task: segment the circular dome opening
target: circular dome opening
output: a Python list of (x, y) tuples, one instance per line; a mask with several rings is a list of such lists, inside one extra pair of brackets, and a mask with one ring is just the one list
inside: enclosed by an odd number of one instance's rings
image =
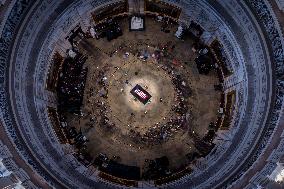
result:
[(174, 176), (188, 174), (191, 170), (192, 165), (198, 158), (205, 157), (215, 146), (213, 141), (219, 128), (224, 129), (229, 126), (234, 104), (234, 92), (230, 92), (232, 97), (227, 99), (227, 107), (225, 111), (224, 93), (222, 84), (223, 76), (232, 74), (223, 61), (222, 48), (217, 40), (212, 47), (205, 44), (199, 39), (203, 32), (202, 27), (192, 22), (188, 27), (184, 24), (180, 25), (171, 17), (154, 15), (150, 14), (138, 18), (144, 23), (139, 31), (132, 31), (133, 17), (127, 15), (104, 20), (92, 27), (87, 32), (82, 32), (79, 26), (70, 35), (72, 50), (68, 51), (67, 58), (59, 57), (58, 67), (55, 71), (59, 74), (57, 85), (58, 106), (57, 110), (60, 122), (64, 125), (65, 140), (73, 144), (76, 156), (85, 160), (88, 166), (93, 165), (104, 174), (130, 180), (154, 180), (158, 182)]

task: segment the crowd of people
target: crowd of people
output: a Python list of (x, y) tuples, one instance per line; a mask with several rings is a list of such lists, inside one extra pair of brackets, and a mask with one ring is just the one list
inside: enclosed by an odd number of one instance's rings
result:
[[(174, 87), (177, 94), (175, 99), (175, 103), (173, 104), (171, 109), (172, 113), (172, 117), (164, 124), (154, 124), (146, 133), (142, 135), (138, 132), (132, 129), (129, 136), (134, 139), (138, 143), (140, 143), (148, 145), (152, 145), (159, 144), (168, 140), (177, 130), (182, 129), (186, 130), (188, 125), (187, 123), (187, 119), (189, 112), (189, 108), (187, 104), (187, 99), (190, 95), (190, 87), (186, 84), (186, 80), (182, 78), (182, 76), (175, 73), (172, 68), (166, 65), (161, 65), (162, 68), (171, 76)], [(161, 102), (164, 99), (160, 99)]]
[[(191, 89), (183, 75), (178, 72), (176, 66), (180, 63), (174, 57), (173, 52), (176, 46), (170, 42), (164, 45), (158, 44), (153, 52), (146, 50), (141, 50), (136, 53), (137, 58), (146, 61), (150, 58), (154, 58), (158, 66), (162, 68), (170, 77), (176, 93), (174, 101), (171, 108), (171, 116), (166, 118), (160, 123), (154, 124), (143, 134), (134, 129), (129, 129), (128, 135), (137, 145), (153, 146), (168, 141), (177, 132), (181, 130), (188, 131), (190, 116), (190, 111), (188, 103), (188, 99), (191, 95)], [(74, 113), (81, 113), (81, 108), (83, 101), (84, 91), (87, 73), (87, 68), (82, 68), (87, 58), (73, 48), (72, 51), (65, 60), (59, 76), (58, 88), (59, 110)], [(94, 86), (90, 87), (89, 95), (96, 98), (92, 102), (88, 97), (86, 102), (91, 103), (93, 111), (86, 113), (90, 116), (89, 125), (92, 127), (96, 126), (102, 128), (107, 132), (111, 132), (118, 127), (108, 115), (111, 110), (107, 101), (109, 88), (106, 74), (108, 70), (104, 67), (92, 76), (95, 80)], [(109, 41), (121, 35), (122, 32), (117, 22), (111, 21), (99, 25), (95, 28), (90, 28), (90, 33), (93, 38), (107, 37)], [(200, 153), (188, 154), (190, 159), (209, 153), (213, 147), (212, 140), (216, 131), (210, 131), (203, 139), (197, 136), (193, 137), (196, 147)], [(196, 61), (197, 67), (201, 74), (208, 74), (212, 66), (210, 55), (206, 48), (199, 48)], [(169, 174), (168, 166), (158, 162), (163, 159), (158, 159), (149, 163), (148, 170), (145, 174), (145, 179), (150, 178), (155, 178), (158, 174), (159, 176)], [(68, 131), (69, 138), (76, 147), (80, 149), (79, 152), (85, 152), (87, 139), (81, 131), (77, 131), (73, 126)], [(72, 33), (75, 33), (69, 41), (76, 44), (75, 39), (75, 34), (86, 36), (87, 34), (83, 35), (80, 28)], [(118, 50), (122, 51), (125, 50), (122, 46)], [(129, 52), (126, 51), (125, 56), (129, 56)], [(161, 104), (164, 100), (160, 98)], [(165, 158), (162, 160), (165, 162)]]
[(163, 177), (169, 176), (171, 173), (170, 169), (169, 168), (169, 160), (166, 156), (162, 156), (162, 157), (154, 159), (155, 160), (150, 160), (146, 159), (145, 162), (146, 162), (145, 171), (142, 176), (144, 180), (155, 180), (160, 178)]
[(83, 66), (87, 58), (87, 57), (79, 53), (73, 58), (71, 57), (67, 57), (64, 61), (61, 72), (59, 72), (59, 76), (57, 88), (57, 93), (59, 105), (58, 104), (58, 109), (61, 111), (66, 111), (75, 113), (79, 113), (83, 100), (85, 84), (86, 79), (87, 75), (87, 68), (83, 68)]
[[(153, 124), (146, 133), (142, 134), (134, 129), (129, 129), (129, 137), (133, 139), (134, 142), (138, 144), (153, 145), (161, 143), (167, 141), (178, 130), (182, 129), (187, 130), (187, 123), (189, 115), (189, 109), (187, 101), (191, 94), (191, 90), (185, 79), (181, 75), (176, 73), (173, 65), (168, 64), (164, 64), (163, 59), (175, 46), (168, 43), (166, 45), (162, 45), (154, 50), (153, 54), (147, 51), (143, 50), (137, 52), (136, 56), (144, 61), (151, 57), (155, 58), (157, 61), (157, 65), (161, 67), (165, 72), (169, 74), (172, 80), (176, 93), (175, 102), (171, 108), (171, 111), (173, 116), (169, 118), (165, 118), (164, 124)], [(102, 68), (92, 77), (96, 78), (96, 84), (89, 90), (90, 96), (95, 96), (96, 98), (93, 102), (87, 101), (92, 103), (92, 107), (95, 107), (93, 114), (94, 114), (90, 121), (95, 122), (100, 127), (106, 130), (111, 132), (114, 128), (118, 127), (108, 116), (110, 111), (111, 111), (106, 99), (108, 98), (108, 85), (106, 73), (108, 71), (104, 68)], [(163, 99), (160, 97), (160, 101), (162, 104)], [(121, 51), (125, 50), (122, 47), (120, 50)]]
[(215, 68), (215, 66), (213, 60), (213, 56), (210, 52), (207, 47), (201, 47), (198, 51), (198, 55), (195, 60), (197, 68), (200, 74), (204, 74), (205, 75), (209, 74), (210, 71)]
[(110, 19), (105, 22), (100, 23), (93, 27), (91, 27), (89, 32), (90, 32), (91, 37), (98, 39), (106, 37), (108, 41), (110, 41), (117, 38), (123, 34), (119, 24), (114, 20), (112, 19)]

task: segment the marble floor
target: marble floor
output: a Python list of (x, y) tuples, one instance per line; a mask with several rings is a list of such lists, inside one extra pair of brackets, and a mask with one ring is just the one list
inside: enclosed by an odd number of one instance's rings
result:
[[(91, 155), (95, 157), (100, 153), (105, 153), (108, 157), (119, 156), (122, 164), (139, 166), (143, 169), (146, 159), (154, 159), (163, 156), (167, 156), (170, 162), (170, 166), (173, 170), (185, 166), (188, 162), (186, 154), (197, 151), (194, 146), (193, 140), (189, 132), (193, 132), (202, 138), (208, 130), (209, 123), (217, 121), (217, 111), (219, 107), (220, 97), (220, 93), (214, 90), (214, 84), (218, 84), (218, 80), (217, 75), (214, 70), (207, 75), (201, 75), (199, 74), (194, 61), (196, 55), (192, 50), (193, 39), (187, 38), (180, 40), (173, 35), (178, 27), (174, 24), (168, 26), (169, 33), (162, 32), (160, 28), (162, 24), (151, 18), (146, 18), (146, 31), (128, 31), (128, 21), (125, 19), (120, 20), (120, 25), (123, 31), (123, 35), (116, 39), (109, 42), (105, 39), (88, 39), (80, 42), (79, 47), (82, 52), (89, 56), (85, 65), (88, 69), (88, 76), (85, 90), (83, 110), (86, 116), (80, 119), (71, 116), (69, 119), (69, 124), (82, 130), (89, 140), (87, 144), (88, 150)], [(162, 69), (163, 64), (170, 65), (176, 74), (180, 75), (187, 86), (189, 91), (189, 95), (186, 101), (188, 107), (187, 116), (187, 125), (182, 128), (173, 128), (167, 140), (158, 144), (146, 145), (140, 142), (130, 135), (134, 133), (142, 135), (156, 128), (155, 124), (162, 124), (177, 115), (171, 110), (175, 103), (177, 96), (177, 92), (173, 84), (170, 73)], [(145, 105), (133, 98), (129, 91), (137, 84), (146, 88), (151, 95), (151, 102)], [(108, 117), (110, 124), (116, 126), (105, 127), (99, 126), (98, 120), (91, 123), (90, 120), (92, 117), (97, 118), (102, 114), (97, 107), (97, 103), (103, 103), (108, 108), (103, 113)], [(165, 53), (160, 61), (152, 56), (157, 48), (161, 48), (165, 46), (173, 47)], [(99, 87), (97, 77), (103, 72), (107, 86), (107, 92)], [(144, 61), (136, 55), (141, 52), (148, 53), (150, 57)], [(107, 93), (107, 98), (99, 96), (104, 93)]]

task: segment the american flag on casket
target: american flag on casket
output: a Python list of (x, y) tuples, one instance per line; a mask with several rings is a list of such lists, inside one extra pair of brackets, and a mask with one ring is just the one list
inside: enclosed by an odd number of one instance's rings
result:
[(142, 103), (145, 104), (149, 101), (152, 96), (145, 90), (139, 85), (138, 84), (129, 92)]

